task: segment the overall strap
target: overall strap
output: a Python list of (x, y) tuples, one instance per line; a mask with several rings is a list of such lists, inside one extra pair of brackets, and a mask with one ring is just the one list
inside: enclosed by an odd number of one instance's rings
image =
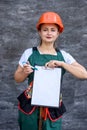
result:
[(33, 47), (32, 49), (33, 51), (37, 51), (37, 47)]
[[(60, 101), (62, 101), (62, 85), (63, 75), (65, 74), (66, 70), (64, 68), (60, 68), (62, 69), (61, 82), (60, 95)], [(58, 48), (57, 50), (57, 55), (59, 59), (60, 57), (60, 61), (64, 61), (65, 62), (64, 58), (60, 50)]]
[[(60, 50), (59, 49), (55, 50), (57, 51), (57, 56), (59, 61), (64, 61), (65, 62), (64, 58)], [(63, 67), (62, 70), (62, 77), (65, 73), (66, 71)]]
[(56, 49), (57, 54), (58, 58), (60, 56), (61, 57), (61, 61), (64, 61), (65, 62), (64, 58), (60, 50), (58, 49)]

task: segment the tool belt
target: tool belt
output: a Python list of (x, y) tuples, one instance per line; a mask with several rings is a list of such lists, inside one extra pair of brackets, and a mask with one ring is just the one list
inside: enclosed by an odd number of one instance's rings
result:
[(48, 108), (48, 117), (51, 119), (49, 120), (55, 121), (59, 119), (66, 111), (66, 109), (62, 101), (59, 107), (60, 108), (51, 108), (53, 107)]
[[(53, 121), (55, 121), (63, 115), (64, 112), (65, 114), (66, 110), (66, 109), (63, 103), (64, 102), (61, 102), (59, 108), (49, 107), (43, 107), (42, 117), (45, 121), (47, 117), (48, 118)], [(31, 104), (31, 98), (29, 98), (26, 94), (26, 90), (21, 94), (17, 97), (17, 98), (19, 102), (18, 107), (19, 110), (26, 114), (32, 114), (33, 111), (39, 107), (33, 106)]]
[(26, 94), (26, 89), (24, 92), (17, 97), (18, 101), (19, 101), (18, 108), (20, 110), (24, 113), (27, 114), (31, 114), (35, 109), (35, 107), (33, 106), (31, 106), (31, 98), (28, 98)]

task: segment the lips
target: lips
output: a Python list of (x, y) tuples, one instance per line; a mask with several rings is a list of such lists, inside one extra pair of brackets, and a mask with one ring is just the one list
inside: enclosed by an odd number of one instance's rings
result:
[(52, 37), (47, 36), (46, 38), (51, 39)]

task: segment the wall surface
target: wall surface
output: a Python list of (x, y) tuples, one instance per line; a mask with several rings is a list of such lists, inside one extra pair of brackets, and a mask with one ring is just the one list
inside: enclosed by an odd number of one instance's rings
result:
[[(0, 0), (0, 62), (0, 116), (0, 130), (19, 130), (17, 120), (18, 116), (17, 107), (17, 97), (20, 93), (22, 91), (26, 88), (27, 84), (27, 82), (21, 83), (22, 84), (17, 84), (14, 80), (13, 76), (19, 60), (21, 55), (25, 49), (37, 45), (39, 41), (39, 39), (35, 26), (40, 14), (46, 11), (53, 11), (57, 12), (61, 15), (65, 28), (64, 32), (61, 35), (58, 40), (58, 44), (61, 48), (70, 53), (74, 56), (76, 60), (87, 68), (87, 0)], [(66, 106), (67, 110), (63, 117), (63, 121), (62, 130), (87, 130), (87, 81), (85, 80), (80, 80), (74, 77), (70, 74), (66, 73), (64, 77), (63, 86), (63, 99)]]

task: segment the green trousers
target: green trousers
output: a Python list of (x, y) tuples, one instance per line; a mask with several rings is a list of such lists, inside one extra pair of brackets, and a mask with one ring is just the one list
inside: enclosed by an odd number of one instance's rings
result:
[[(39, 111), (37, 108), (31, 115), (27, 115), (23, 113), (20, 111), (19, 112), (19, 116), (18, 120), (20, 128), (20, 130), (38, 130), (39, 128), (39, 124), (38, 126), (39, 122), (38, 124), (39, 120)], [(44, 121), (43, 119), (42, 124), (42, 130), (61, 130), (62, 120), (61, 118), (58, 120), (54, 122), (53, 122), (49, 119), (48, 118)]]

